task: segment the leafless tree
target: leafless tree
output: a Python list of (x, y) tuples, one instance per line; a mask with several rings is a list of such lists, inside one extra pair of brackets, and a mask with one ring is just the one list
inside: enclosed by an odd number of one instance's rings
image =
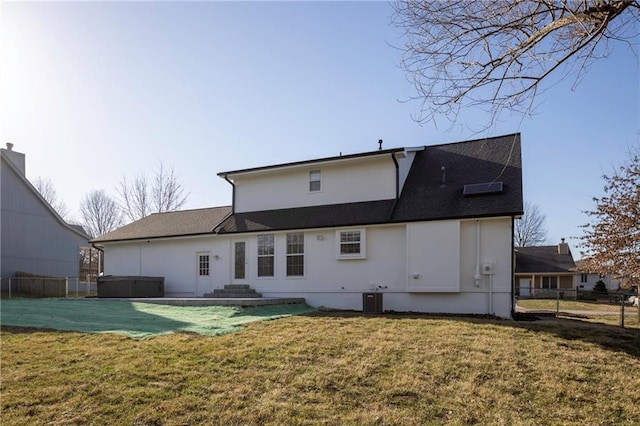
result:
[(177, 210), (185, 204), (187, 200), (188, 194), (184, 195), (184, 190), (178, 180), (173, 168), (167, 170), (161, 162), (157, 170), (152, 188), (151, 201), (154, 212), (168, 212)]
[(547, 242), (546, 217), (541, 211), (538, 206), (529, 202), (525, 202), (524, 214), (521, 219), (517, 220), (514, 227), (514, 245), (518, 247), (536, 246), (543, 245)]
[(65, 220), (69, 220), (69, 210), (64, 201), (58, 199), (57, 192), (50, 178), (37, 177), (32, 183), (33, 185), (40, 194), (59, 215)]
[(123, 177), (118, 186), (117, 191), (120, 197), (122, 210), (131, 222), (142, 218), (148, 215), (150, 212), (149, 191), (146, 177), (142, 175), (138, 175), (131, 180), (127, 180), (127, 178)]
[(92, 237), (97, 237), (113, 230), (122, 224), (122, 212), (116, 201), (109, 196), (104, 190), (94, 190), (85, 195), (81, 201), (80, 210), (82, 218), (84, 223), (84, 227)]
[(577, 85), (591, 63), (610, 54), (610, 41), (621, 41), (631, 44), (637, 36), (640, 0), (498, 0), (494, 1), (464, 0), (437, 1), (423, 0), (400, 0), (395, 5), (394, 24), (404, 31), (405, 39), (401, 68), (408, 73), (418, 94), (411, 98), (420, 101), (420, 110), (415, 119), (420, 122), (435, 121), (436, 116), (442, 115), (453, 122), (461, 108), (477, 105), (486, 107), (494, 120), (502, 109), (523, 113), (530, 112), (535, 95), (541, 88), (540, 82), (552, 74), (573, 75)]
[(188, 194), (184, 194), (184, 189), (180, 183), (177, 176), (172, 168), (167, 169), (161, 162), (156, 170), (152, 184), (149, 186), (147, 177), (143, 175), (139, 175), (129, 181), (125, 176), (120, 182), (117, 191), (120, 197), (122, 208), (126, 216), (132, 221), (140, 219), (152, 213), (168, 212), (177, 210), (187, 202)]
[(605, 196), (593, 199), (596, 205), (594, 210), (584, 212), (591, 218), (590, 223), (584, 226), (584, 233), (581, 239), (581, 248), (586, 249), (582, 253), (585, 266), (588, 271), (617, 276), (623, 279), (623, 285), (629, 286), (635, 284), (640, 287), (640, 144), (629, 154), (629, 161), (621, 166), (610, 175), (604, 175), (605, 184), (604, 188)]

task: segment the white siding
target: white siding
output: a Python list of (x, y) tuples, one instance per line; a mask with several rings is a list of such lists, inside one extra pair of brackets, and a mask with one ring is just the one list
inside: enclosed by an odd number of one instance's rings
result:
[[(230, 262), (228, 239), (212, 237), (165, 240), (153, 240), (131, 243), (117, 243), (105, 245), (105, 275), (130, 275), (161, 276), (165, 278), (165, 297), (200, 297), (216, 288), (220, 288), (229, 283)], [(198, 273), (197, 256), (198, 252), (209, 252), (210, 256), (211, 284), (206, 286), (198, 285)]]
[[(346, 162), (321, 165), (310, 165), (291, 169), (263, 171), (253, 174), (234, 176), (235, 192), (235, 212), (257, 211), (297, 207), (392, 199), (396, 197), (396, 169), (390, 154), (378, 157), (367, 157)], [(309, 172), (313, 170), (321, 170), (321, 191), (309, 192)]]
[(460, 288), (460, 221), (440, 221), (417, 223), (412, 223), (407, 226), (407, 230), (409, 273), (410, 277), (408, 287), (408, 291), (423, 292), (458, 292)]
[[(242, 240), (247, 242), (247, 283), (265, 297), (304, 297), (309, 305), (343, 309), (362, 310), (362, 294), (368, 292), (383, 292), (383, 309), (393, 311), (439, 312), (484, 314), (493, 313), (506, 318), (511, 314), (511, 218), (480, 219), (480, 261), (493, 263), (493, 275), (483, 275), (477, 286), (474, 279), (476, 264), (476, 220), (447, 221), (337, 229), (362, 229), (366, 234), (366, 259), (337, 259), (336, 229), (304, 230), (305, 240), (305, 273), (303, 277), (286, 277), (286, 232), (274, 232), (275, 252), (275, 273), (273, 277), (257, 277), (257, 234), (206, 237), (121, 244), (105, 244), (105, 270), (106, 274), (164, 276), (167, 296), (179, 297), (199, 295), (212, 290), (196, 288), (197, 272), (195, 257), (197, 252), (206, 251), (211, 252), (212, 288), (221, 288), (230, 282), (232, 266), (232, 240)], [(411, 288), (416, 267), (425, 279), (425, 285), (417, 292)]]

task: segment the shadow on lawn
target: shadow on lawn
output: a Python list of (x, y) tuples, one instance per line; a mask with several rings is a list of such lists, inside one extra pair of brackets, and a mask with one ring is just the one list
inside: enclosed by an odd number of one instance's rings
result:
[(568, 340), (578, 340), (597, 345), (607, 350), (623, 352), (636, 357), (640, 357), (640, 329), (634, 328), (627, 328), (623, 329), (617, 326), (566, 319), (554, 318), (532, 321), (518, 321), (498, 318), (487, 315), (422, 314), (418, 313), (397, 313), (369, 314), (353, 311), (319, 311), (301, 315), (312, 317), (359, 318), (364, 318), (373, 320), (377, 318), (385, 318), (397, 320), (408, 319), (437, 320), (462, 321), (473, 324), (492, 325), (529, 330), (535, 332), (553, 334), (560, 338)]

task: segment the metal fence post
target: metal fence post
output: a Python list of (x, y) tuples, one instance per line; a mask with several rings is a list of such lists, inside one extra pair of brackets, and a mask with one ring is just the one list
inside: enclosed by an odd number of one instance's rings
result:
[(625, 328), (624, 319), (625, 314), (624, 309), (625, 308), (624, 303), (624, 296), (622, 296), (620, 297), (621, 303), (621, 318), (620, 323), (622, 328)]
[(556, 313), (558, 316), (559, 312), (559, 305), (560, 295), (560, 291), (558, 290), (556, 290), (556, 294), (557, 304)]
[(9, 298), (11, 298), (11, 290), (12, 284), (11, 280), (12, 281), (11, 277), (8, 278), (9, 282)]

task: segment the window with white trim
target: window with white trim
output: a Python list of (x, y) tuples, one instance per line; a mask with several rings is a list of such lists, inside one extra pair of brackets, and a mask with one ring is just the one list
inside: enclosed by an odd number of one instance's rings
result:
[(309, 172), (309, 191), (312, 192), (317, 192), (321, 191), (321, 171), (319, 170), (314, 170)]
[(352, 230), (336, 231), (337, 247), (337, 257), (341, 259), (347, 259), (351, 258), (360, 259), (366, 257), (365, 232), (363, 229), (356, 229)]
[(200, 254), (198, 257), (198, 264), (199, 276), (209, 276), (210, 274), (210, 261), (209, 254)]
[(581, 274), (581, 278), (580, 282), (582, 283), (586, 283), (588, 280), (588, 275), (586, 273), (582, 273), (584, 274)]
[(268, 235), (259, 235), (257, 238), (258, 245), (257, 264), (257, 277), (274, 277), (274, 260), (275, 256), (274, 247), (274, 237), (273, 233)]
[(286, 250), (287, 254), (286, 259), (286, 275), (289, 277), (297, 277), (304, 276), (304, 233), (288, 233), (286, 236)]

